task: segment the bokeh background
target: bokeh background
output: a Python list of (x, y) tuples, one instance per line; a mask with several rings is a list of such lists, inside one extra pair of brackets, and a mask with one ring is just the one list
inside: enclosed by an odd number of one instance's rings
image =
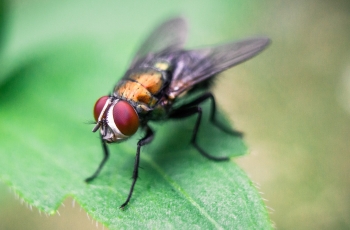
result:
[[(319, 0), (258, 1), (216, 1), (212, 0), (198, 1), (117, 1), (105, 0), (96, 2), (78, 0), (74, 1), (13, 0), (1, 6), (1, 16), (6, 19), (4, 25), (0, 25), (3, 32), (0, 63), (2, 75), (16, 67), (18, 63), (63, 44), (78, 42), (88, 42), (99, 48), (117, 62), (121, 62), (126, 66), (136, 48), (152, 27), (168, 17), (181, 14), (188, 18), (190, 29), (188, 47), (194, 47), (257, 35), (266, 35), (272, 39), (272, 45), (258, 57), (226, 72), (217, 80), (214, 90), (218, 103), (238, 129), (243, 131), (251, 153), (236, 160), (259, 187), (266, 204), (270, 210), (270, 217), (278, 229), (350, 229), (350, 178), (349, 174), (350, 154), (349, 142), (350, 130), (350, 2), (346, 0), (323, 1)], [(77, 203), (73, 208), (71, 199), (66, 200), (59, 210), (60, 215), (48, 217), (21, 203), (6, 186), (0, 183), (0, 229), (94, 229), (103, 227), (87, 217)], [(78, 57), (87, 55), (66, 53)], [(110, 90), (114, 82), (105, 89)]]

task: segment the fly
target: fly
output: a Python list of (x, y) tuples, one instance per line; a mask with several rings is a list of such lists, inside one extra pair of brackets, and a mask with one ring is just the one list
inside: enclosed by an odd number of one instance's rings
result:
[(215, 161), (227, 161), (229, 157), (217, 157), (208, 153), (197, 144), (196, 138), (200, 125), (202, 114), (201, 103), (207, 100), (211, 101), (210, 121), (223, 131), (236, 136), (243, 136), (240, 132), (228, 129), (216, 121), (215, 117), (216, 109), (214, 96), (208, 91), (189, 102), (179, 106), (175, 104), (198, 90), (208, 90), (213, 77), (221, 72), (238, 64), (254, 56), (260, 52), (269, 44), (270, 40), (264, 37), (250, 38), (213, 47), (191, 50), (183, 49), (187, 34), (187, 24), (183, 18), (174, 18), (165, 22), (155, 29), (140, 47), (129, 68), (123, 77), (115, 86), (112, 94), (98, 99), (93, 110), (96, 123), (93, 132), (99, 130), (103, 149), (104, 157), (94, 174), (85, 180), (89, 182), (98, 176), (109, 156), (108, 143), (118, 143), (126, 140), (134, 134), (140, 127), (144, 132), (144, 137), (138, 141), (130, 191), (125, 201), (119, 208), (124, 208), (130, 201), (138, 175), (141, 147), (153, 141), (154, 133), (148, 124), (149, 121), (156, 121), (168, 119), (179, 119), (195, 115), (197, 119), (193, 129), (191, 143), (203, 156)]

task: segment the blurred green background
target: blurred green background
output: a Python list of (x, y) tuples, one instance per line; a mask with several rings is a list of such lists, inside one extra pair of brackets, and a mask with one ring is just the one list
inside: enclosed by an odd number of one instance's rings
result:
[[(0, 83), (5, 80), (5, 76), (22, 63), (42, 54), (78, 43), (99, 51), (106, 57), (126, 68), (132, 54), (144, 37), (154, 26), (170, 16), (180, 14), (188, 18), (190, 29), (188, 47), (201, 46), (254, 35), (266, 35), (272, 39), (272, 45), (263, 53), (254, 59), (223, 73), (218, 79), (214, 92), (220, 105), (238, 129), (243, 131), (251, 153), (236, 160), (260, 188), (271, 212), (270, 216), (278, 229), (350, 229), (350, 179), (348, 170), (350, 161), (349, 149), (350, 123), (350, 4), (349, 0), (321, 1), (312, 0), (266, 1), (167, 1), (111, 1), (105, 0), (97, 2), (79, 0), (75, 1), (13, 0), (9, 3), (1, 5), (1, 17), (6, 19), (0, 30), (0, 53)], [(72, 209), (72, 200), (65, 201), (65, 206), (59, 209), (61, 216), (46, 217), (22, 204), (2, 183), (0, 189), (0, 229), (96, 229), (96, 223), (89, 220), (76, 204)], [(83, 58), (91, 53), (74, 53), (78, 49), (72, 49), (72, 53), (67, 53), (67, 57)], [(108, 92), (115, 83), (101, 77), (101, 82)], [(93, 92), (94, 99), (100, 96), (100, 92)], [(92, 107), (94, 101), (83, 101)], [(122, 74), (124, 70), (117, 70), (116, 76)]]

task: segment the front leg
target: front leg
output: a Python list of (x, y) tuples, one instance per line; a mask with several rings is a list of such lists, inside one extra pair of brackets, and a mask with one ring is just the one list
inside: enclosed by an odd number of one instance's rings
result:
[(99, 166), (92, 176), (89, 177), (85, 179), (85, 182), (90, 182), (96, 178), (99, 174), (101, 170), (105, 164), (109, 157), (109, 153), (107, 145), (105, 141), (103, 139), (101, 134), (100, 137), (103, 149), (104, 156)]
[(138, 173), (140, 157), (140, 152), (141, 146), (145, 145), (149, 143), (153, 140), (154, 134), (154, 133), (148, 125), (146, 125), (146, 133), (144, 137), (140, 140), (138, 141), (137, 146), (137, 150), (135, 158), (134, 168), (132, 177), (133, 181), (131, 186), (129, 192), (128, 196), (126, 200), (120, 207), (122, 209), (128, 204), (131, 198), (134, 188), (135, 185), (138, 178)]

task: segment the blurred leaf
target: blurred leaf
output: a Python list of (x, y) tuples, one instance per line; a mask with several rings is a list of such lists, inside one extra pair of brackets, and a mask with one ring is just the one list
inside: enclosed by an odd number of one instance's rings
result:
[[(90, 215), (111, 228), (141, 227), (156, 228), (162, 227), (183, 228), (233, 228), (245, 229), (250, 228), (265, 229), (271, 226), (264, 206), (253, 185), (244, 173), (232, 162), (216, 163), (203, 158), (189, 143), (194, 120), (174, 121), (152, 126), (157, 130), (154, 142), (142, 149), (140, 177), (130, 204), (124, 212), (118, 208), (127, 196), (131, 181), (136, 142), (135, 138), (126, 143), (109, 146), (113, 155), (98, 178), (88, 185), (83, 182), (96, 168), (103, 154), (97, 135), (91, 133), (91, 126), (83, 123), (92, 118), (91, 109), (95, 99), (90, 93), (97, 88), (110, 89), (112, 85), (99, 85), (103, 81), (101, 76), (112, 76), (107, 70), (113, 68), (112, 61), (98, 54), (92, 45), (81, 43), (71, 44), (60, 47), (15, 71), (0, 88), (0, 105), (1, 109), (0, 130), (2, 141), (0, 152), (0, 178), (12, 187), (26, 202), (48, 213), (54, 213), (64, 198), (69, 195), (74, 196)], [(199, 138), (202, 145), (216, 155), (240, 155), (246, 152), (246, 147), (240, 139), (229, 136), (206, 122), (205, 117)]]
[(3, 45), (5, 34), (6, 23), (7, 9), (8, 11), (7, 4), (8, 4), (6, 0), (0, 0), (0, 52), (2, 51)]

